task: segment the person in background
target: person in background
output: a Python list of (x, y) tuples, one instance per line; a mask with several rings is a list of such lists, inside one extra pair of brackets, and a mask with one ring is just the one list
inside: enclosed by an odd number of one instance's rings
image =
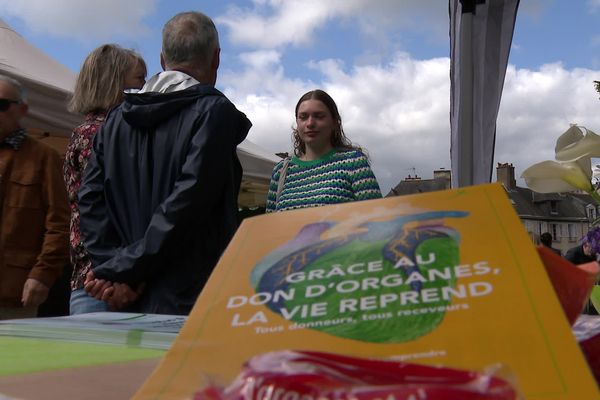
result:
[(552, 248), (552, 243), (553, 239), (551, 234), (549, 232), (545, 232), (540, 235), (540, 242), (545, 246), (560, 256), (562, 256), (561, 252), (560, 250), (553, 247)]
[[(565, 256), (566, 259), (576, 265), (594, 261), (598, 261), (598, 256), (600, 253), (600, 226), (593, 226), (582, 239), (581, 244), (568, 250)], [(589, 299), (584, 308), (583, 314), (598, 315), (598, 312), (590, 300)]]
[[(105, 44), (92, 51), (85, 59), (78, 76), (69, 106), (70, 111), (85, 115), (85, 121), (73, 130), (66, 153), (63, 168), (64, 180), (66, 184), (71, 212), (70, 235), (71, 262), (73, 267), (71, 282), (70, 314), (75, 314), (104, 311), (121, 308), (127, 304), (116, 303), (117, 297), (111, 305), (88, 295), (84, 288), (84, 280), (90, 269), (91, 262), (80, 236), (80, 216), (77, 195), (92, 147), (93, 138), (99, 130), (109, 111), (123, 100), (124, 90), (142, 88), (145, 83), (146, 65), (142, 57), (133, 51), (122, 48), (115, 44)], [(127, 291), (132, 288), (123, 285), (120, 289)], [(130, 296), (135, 297), (136, 293), (131, 291)]]
[(361, 200), (374, 199), (382, 197), (379, 185), (370, 167), (368, 159), (360, 147), (354, 146), (344, 134), (341, 118), (336, 103), (324, 90), (314, 90), (302, 95), (295, 108), (296, 126), (293, 132), (294, 157), (282, 160), (274, 167), (267, 197), (266, 212), (281, 211)]
[(242, 178), (242, 168), (236, 153), (237, 145), (244, 140), (251, 126), (250, 122), (215, 86), (220, 59), (220, 50), (217, 30), (212, 20), (200, 12), (185, 12), (176, 15), (164, 25), (161, 64), (165, 71), (151, 77), (139, 93), (126, 94), (124, 102), (108, 115), (96, 139), (79, 194), (80, 224), (82, 236), (92, 262), (92, 268), (86, 279), (85, 288), (91, 296), (109, 301), (116, 294), (115, 285), (122, 282), (135, 289), (145, 282), (145, 286), (131, 311), (162, 314), (188, 314), (221, 255), (238, 227), (238, 209), (237, 200)]
[(576, 265), (596, 261), (597, 250), (599, 250), (593, 246), (599, 247), (597, 246), (600, 245), (600, 241), (595, 238), (596, 228), (592, 228), (581, 240), (579, 245), (571, 248), (566, 252), (565, 257), (567, 260)]
[(0, 319), (36, 317), (38, 306), (45, 301), (51, 287), (68, 261), (69, 210), (66, 193), (61, 174), (61, 158), (57, 152), (43, 143), (28, 137), (20, 122), (27, 115), (28, 107), (24, 91), (20, 82), (0, 74), (0, 218), (1, 222), (0, 237)]

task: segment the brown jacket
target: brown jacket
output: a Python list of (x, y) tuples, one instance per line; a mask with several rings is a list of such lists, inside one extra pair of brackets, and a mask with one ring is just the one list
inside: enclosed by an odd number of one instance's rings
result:
[(60, 157), (56, 151), (34, 139), (26, 137), (18, 151), (8, 146), (0, 146), (0, 205), (1, 209), (0, 238), (0, 305), (5, 307), (20, 306), (23, 286), (27, 278), (33, 278), (50, 287), (60, 274), (62, 269), (68, 262), (69, 212), (66, 190), (61, 172), (62, 168)]

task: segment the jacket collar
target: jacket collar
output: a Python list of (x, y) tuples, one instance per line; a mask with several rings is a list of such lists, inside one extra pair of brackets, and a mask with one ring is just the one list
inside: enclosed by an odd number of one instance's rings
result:
[(184, 90), (190, 87), (200, 84), (200, 82), (185, 73), (178, 71), (170, 71), (161, 72), (151, 77), (144, 86), (138, 93), (154, 92), (167, 93)]
[(26, 136), (26, 134), (25, 129), (21, 128), (20, 129), (16, 131), (8, 136), (1, 142), (0, 143), (1, 146), (7, 145), (11, 147), (16, 151), (18, 151), (22, 143)]

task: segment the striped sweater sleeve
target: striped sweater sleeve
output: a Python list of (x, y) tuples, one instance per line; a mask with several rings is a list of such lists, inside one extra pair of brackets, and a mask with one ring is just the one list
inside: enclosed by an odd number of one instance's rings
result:
[(279, 178), (282, 166), (284, 161), (283, 160), (274, 166), (272, 173), (267, 196), (266, 207), (266, 213), (268, 213), (276, 211), (276, 197), (278, 186)]
[(364, 200), (382, 198), (381, 190), (367, 158), (362, 152), (357, 152), (357, 156), (354, 163), (354, 168), (350, 174), (350, 176), (352, 187), (356, 200)]

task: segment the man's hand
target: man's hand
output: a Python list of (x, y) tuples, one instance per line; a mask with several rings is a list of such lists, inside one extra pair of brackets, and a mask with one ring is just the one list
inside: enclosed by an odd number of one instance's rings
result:
[(24, 307), (36, 307), (43, 303), (46, 299), (49, 293), (49, 289), (46, 285), (35, 279), (31, 278), (26, 280), (23, 288), (22, 297), (21, 301)]
[(138, 299), (144, 288), (144, 284), (141, 284), (135, 292), (129, 285), (122, 283), (113, 283), (112, 286), (104, 290), (101, 299), (107, 303), (111, 310), (119, 310), (128, 305), (134, 302)]
[(104, 291), (112, 286), (113, 284), (112, 282), (101, 279), (96, 279), (94, 275), (93, 271), (90, 270), (86, 276), (84, 283), (84, 288), (89, 295), (101, 301)]

